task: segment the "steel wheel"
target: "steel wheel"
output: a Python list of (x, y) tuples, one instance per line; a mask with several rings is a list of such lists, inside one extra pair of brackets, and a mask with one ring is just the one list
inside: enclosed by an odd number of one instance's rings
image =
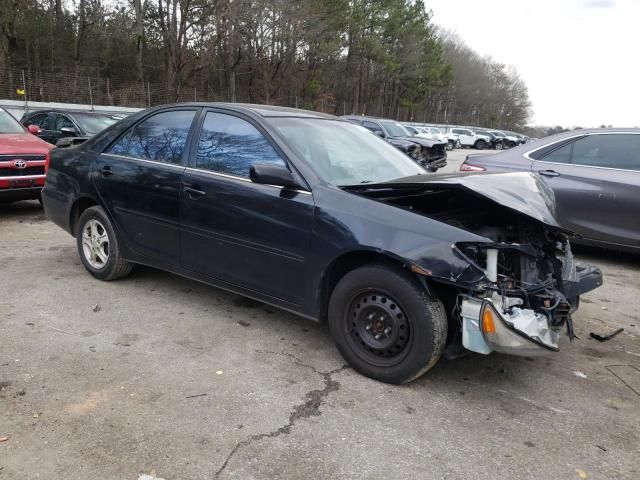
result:
[(389, 295), (380, 291), (369, 291), (355, 296), (349, 305), (347, 315), (349, 340), (355, 352), (362, 358), (371, 364), (383, 366), (390, 366), (399, 362), (406, 356), (411, 334), (409, 320), (400, 305)]
[(106, 266), (109, 256), (109, 238), (105, 227), (97, 219), (91, 219), (84, 225), (82, 233), (82, 248), (86, 261), (95, 269), (100, 270)]

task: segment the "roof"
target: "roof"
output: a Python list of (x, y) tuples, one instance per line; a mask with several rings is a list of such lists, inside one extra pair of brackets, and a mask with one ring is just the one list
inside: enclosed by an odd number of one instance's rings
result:
[(117, 113), (103, 112), (87, 110), (72, 110), (57, 108), (52, 108), (50, 109), (42, 109), (25, 112), (24, 116), (45, 113), (53, 113), (76, 114), (85, 114), (105, 116), (118, 116), (122, 114)]
[(263, 117), (285, 117), (308, 118), (339, 119), (336, 116), (320, 112), (294, 108), (271, 105), (240, 103), (216, 102), (184, 102), (182, 103), (162, 105), (154, 108), (185, 107), (215, 107), (220, 108), (257, 115)]

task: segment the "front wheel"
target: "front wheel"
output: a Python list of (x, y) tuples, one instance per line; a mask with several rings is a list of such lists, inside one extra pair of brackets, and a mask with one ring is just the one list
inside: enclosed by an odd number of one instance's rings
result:
[(476, 149), (481, 150), (485, 149), (487, 145), (487, 143), (483, 140), (478, 140), (474, 145)]
[(355, 370), (364, 375), (383, 382), (397, 384), (409, 382), (419, 377), (432, 367), (441, 356), (447, 335), (447, 319), (442, 303), (429, 295), (425, 288), (412, 275), (400, 268), (375, 264), (358, 268), (345, 275), (336, 286), (331, 296), (329, 308), (329, 325), (331, 333), (342, 355)]
[(503, 146), (501, 142), (497, 142), (499, 143), (496, 143), (495, 148), (497, 150), (502, 150), (503, 148)]
[(449, 151), (453, 150), (455, 145), (455, 144), (453, 140), (449, 140), (446, 145), (446, 149)]
[(108, 281), (123, 277), (129, 274), (133, 267), (131, 263), (122, 258), (116, 235), (109, 218), (101, 207), (96, 206), (89, 208), (83, 212), (78, 221), (76, 233), (77, 246), (82, 263), (90, 274), (98, 279)]

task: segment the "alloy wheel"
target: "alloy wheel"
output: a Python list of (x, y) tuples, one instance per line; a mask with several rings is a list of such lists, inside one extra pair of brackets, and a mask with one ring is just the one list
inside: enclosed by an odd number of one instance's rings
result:
[(100, 221), (92, 219), (85, 223), (82, 233), (82, 248), (85, 258), (92, 268), (99, 270), (105, 267), (108, 261), (109, 255), (109, 239), (107, 231)]

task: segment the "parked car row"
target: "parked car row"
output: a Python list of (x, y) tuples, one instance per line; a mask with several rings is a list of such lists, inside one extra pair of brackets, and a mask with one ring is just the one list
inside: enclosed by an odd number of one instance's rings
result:
[(50, 152), (55, 147), (62, 148), (80, 144), (120, 120), (125, 116), (90, 111), (42, 110), (24, 113), (20, 122), (6, 110), (0, 107), (0, 202), (40, 199), (40, 193), (44, 185)]
[(434, 134), (434, 129), (442, 138), (446, 138), (448, 151), (457, 148), (472, 148), (480, 150), (489, 149), (501, 150), (514, 147), (529, 142), (530, 138), (517, 133), (485, 128), (444, 125), (436, 125), (412, 123), (404, 123), (405, 127), (411, 128), (417, 132)]
[(422, 135), (418, 132), (413, 133), (400, 123), (392, 120), (361, 116), (343, 116), (345, 120), (365, 128), (386, 141), (406, 154), (423, 166), (430, 172), (434, 172), (446, 165), (446, 144), (444, 141)]

